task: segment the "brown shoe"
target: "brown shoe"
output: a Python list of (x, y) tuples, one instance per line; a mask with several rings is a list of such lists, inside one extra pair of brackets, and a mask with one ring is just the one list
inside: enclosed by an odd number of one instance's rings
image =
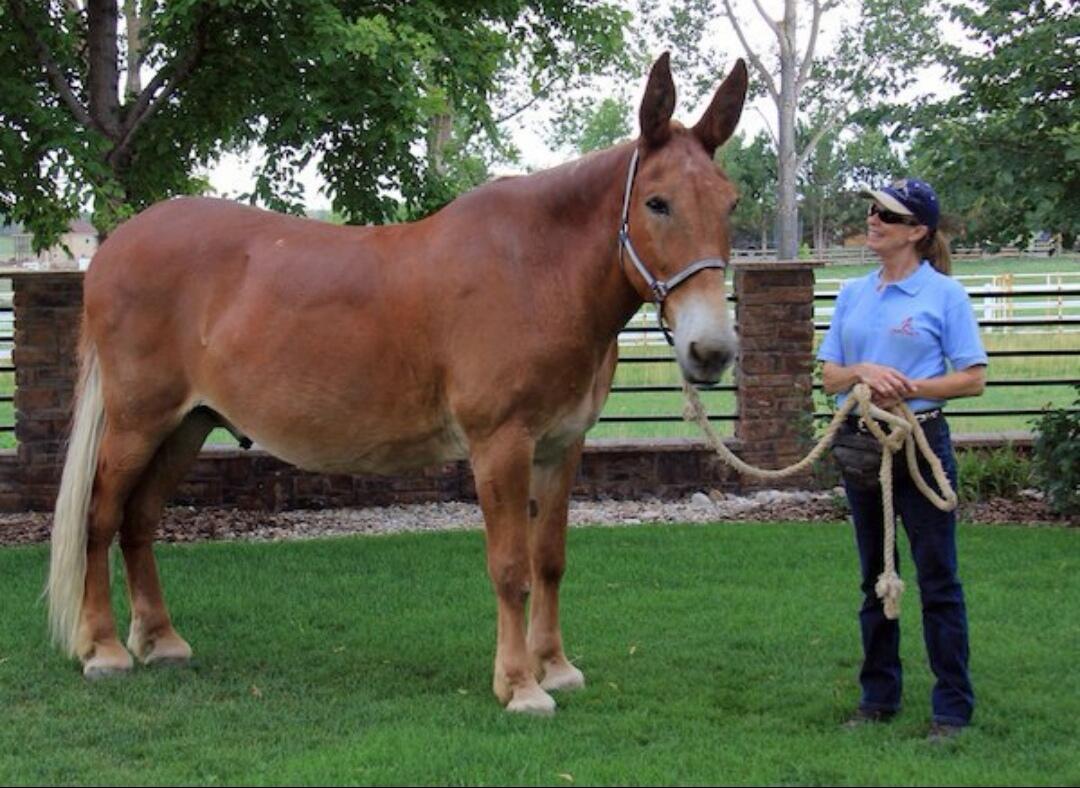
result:
[(931, 743), (940, 743), (954, 739), (960, 735), (963, 730), (963, 726), (937, 722), (936, 721), (931, 723), (929, 731), (927, 735), (927, 741)]
[(865, 709), (860, 707), (842, 724), (842, 728), (851, 730), (862, 727), (869, 724), (890, 722), (895, 716), (897, 712), (874, 709)]

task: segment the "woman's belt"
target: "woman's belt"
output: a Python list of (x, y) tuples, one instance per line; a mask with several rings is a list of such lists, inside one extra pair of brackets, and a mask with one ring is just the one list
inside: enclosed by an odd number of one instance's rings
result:
[[(943, 412), (941, 408), (934, 409), (915, 413), (916, 420), (921, 424), (934, 421), (944, 416)], [(862, 421), (862, 417), (858, 415), (849, 415), (846, 420), (849, 427), (862, 432), (869, 432), (869, 430)], [(887, 433), (889, 429), (889, 424), (879, 420), (878, 422)]]

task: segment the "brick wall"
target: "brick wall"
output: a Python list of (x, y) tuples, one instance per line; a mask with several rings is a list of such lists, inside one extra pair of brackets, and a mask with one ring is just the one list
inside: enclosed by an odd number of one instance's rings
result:
[[(741, 347), (735, 375), (738, 388), (739, 414), (735, 437), (728, 445), (751, 463), (776, 468), (801, 458), (811, 410), (813, 272), (809, 263), (753, 263), (736, 265), (734, 276)], [(0, 452), (0, 511), (50, 510), (55, 499), (77, 371), (76, 348), (82, 301), (80, 272), (51, 272), (14, 275), (17, 452)], [(327, 476), (303, 472), (262, 452), (211, 448), (204, 451), (174, 498), (178, 503), (273, 509), (376, 505), (475, 498), (470, 470), (464, 462), (395, 477)], [(753, 480), (740, 479), (699, 440), (676, 439), (643, 441), (596, 441), (587, 446), (574, 494), (587, 497), (670, 497), (713, 488), (733, 490), (756, 485)]]
[[(301, 471), (263, 452), (210, 447), (204, 451), (174, 498), (178, 504), (226, 506), (265, 510), (367, 506), (476, 499), (476, 494), (468, 462), (456, 462), (414, 473), (395, 476), (328, 476)], [(699, 490), (736, 488), (739, 480), (700, 440), (665, 439), (633, 442), (610, 440), (592, 442), (585, 450), (574, 494), (579, 497), (600, 498), (680, 497)]]
[(43, 510), (52, 508), (63, 462), (63, 451), (70, 422), (71, 401), (78, 373), (76, 351), (82, 312), (82, 274), (78, 272), (51, 272), (13, 277), (13, 301), (15, 312), (15, 344), (13, 352), (15, 370), (15, 431), (17, 443), (16, 478), (4, 477), (0, 485), (0, 510), (20, 509)]
[[(814, 263), (759, 263), (740, 264), (735, 270), (736, 314), (740, 340), (740, 354), (736, 371), (738, 413), (735, 434), (743, 448), (740, 458), (752, 465), (767, 468), (781, 468), (799, 461), (810, 450), (809, 437), (812, 433), (813, 308)], [(808, 482), (806, 474), (783, 482), (789, 486), (800, 486)], [(768, 486), (782, 486), (773, 480)]]

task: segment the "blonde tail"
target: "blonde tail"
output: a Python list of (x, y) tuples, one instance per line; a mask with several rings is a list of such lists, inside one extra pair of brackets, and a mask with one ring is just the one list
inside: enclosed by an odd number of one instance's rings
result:
[(88, 518), (99, 450), (105, 419), (100, 370), (97, 349), (87, 341), (83, 348), (79, 387), (76, 394), (73, 422), (56, 504), (52, 529), (50, 570), (46, 592), (48, 599), (50, 629), (54, 642), (70, 656), (77, 656), (77, 639), (85, 586)]

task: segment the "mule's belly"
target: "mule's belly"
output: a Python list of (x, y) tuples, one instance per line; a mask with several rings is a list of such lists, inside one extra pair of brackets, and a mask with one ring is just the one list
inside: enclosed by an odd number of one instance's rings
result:
[(252, 424), (253, 429), (240, 428), (258, 447), (287, 462), (308, 471), (338, 474), (393, 474), (465, 459), (468, 455), (466, 440), (453, 425), (434, 431), (405, 431), (391, 436), (377, 429), (369, 430), (366, 438), (349, 429), (343, 429), (336, 435), (315, 429), (302, 438)]
[[(252, 418), (250, 410), (232, 414), (229, 409), (206, 402), (259, 448), (297, 467), (313, 472), (343, 474), (393, 474), (463, 460), (469, 458), (469, 443), (464, 431), (449, 412), (432, 422), (420, 423), (417, 417), (405, 422), (386, 413), (380, 418), (370, 414), (339, 416), (336, 420), (319, 417), (295, 420)], [(536, 434), (535, 460), (544, 463), (561, 457), (566, 449), (582, 438), (598, 417), (604, 399), (590, 391), (576, 401), (569, 402), (546, 419)]]

